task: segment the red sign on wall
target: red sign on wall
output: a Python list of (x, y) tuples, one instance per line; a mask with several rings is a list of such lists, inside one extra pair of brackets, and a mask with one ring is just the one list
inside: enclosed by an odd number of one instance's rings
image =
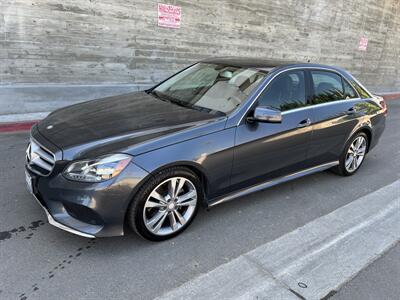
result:
[(162, 27), (173, 28), (180, 28), (181, 20), (181, 7), (177, 6), (158, 3), (158, 26)]
[(358, 49), (361, 51), (365, 51), (367, 50), (368, 42), (368, 38), (364, 37), (361, 37), (360, 40)]

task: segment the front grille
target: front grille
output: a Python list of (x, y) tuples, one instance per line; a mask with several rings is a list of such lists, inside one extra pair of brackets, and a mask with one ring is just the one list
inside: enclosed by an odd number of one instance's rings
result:
[(49, 175), (53, 169), (55, 164), (55, 158), (54, 154), (39, 144), (35, 140), (31, 139), (30, 143), (26, 151), (26, 159), (28, 168), (33, 172), (40, 175), (45, 176)]

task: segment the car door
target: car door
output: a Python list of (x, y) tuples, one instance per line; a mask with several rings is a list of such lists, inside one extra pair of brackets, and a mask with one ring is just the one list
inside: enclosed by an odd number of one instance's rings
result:
[(333, 71), (325, 70), (309, 70), (310, 86), (312, 92), (311, 101), (314, 119), (312, 127), (313, 133), (309, 151), (309, 160), (315, 165), (331, 162), (338, 160), (340, 154), (347, 139), (357, 124), (359, 113), (357, 110), (357, 104), (361, 101), (357, 93), (347, 81), (339, 74)]
[[(246, 186), (298, 171), (304, 167), (311, 136), (311, 129), (312, 117), (311, 110), (306, 107), (307, 103), (306, 76), (303, 70), (296, 69), (284, 72), (275, 77), (259, 97), (250, 111), (243, 119), (236, 131), (235, 142), (233, 167), (232, 171), (231, 184), (234, 189)], [(251, 110), (257, 106), (265, 106), (280, 110), (282, 114), (282, 123), (249, 122), (246, 118), (251, 115)]]

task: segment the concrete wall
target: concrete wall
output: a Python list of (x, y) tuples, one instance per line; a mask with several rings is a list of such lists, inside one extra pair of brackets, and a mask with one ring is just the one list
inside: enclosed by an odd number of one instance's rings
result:
[[(0, 85), (39, 84), (96, 84), (112, 86), (130, 84), (132, 89), (141, 89), (155, 83), (192, 62), (205, 57), (230, 55), (241, 56), (252, 56), (333, 64), (347, 68), (372, 90), (377, 91), (400, 90), (400, 0), (269, 0), (246, 0), (221, 1), (209, 0), (187, 1), (172, 0), (164, 3), (182, 6), (182, 22), (180, 30), (157, 27), (157, 0), (0, 0)], [(358, 51), (360, 36), (366, 36), (369, 40), (367, 51)]]

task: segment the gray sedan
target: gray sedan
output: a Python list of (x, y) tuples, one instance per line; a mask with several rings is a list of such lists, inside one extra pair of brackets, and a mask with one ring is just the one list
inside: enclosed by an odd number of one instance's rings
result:
[(377, 144), (384, 129), (387, 110), (383, 99), (373, 95), (346, 71), (339, 68), (312, 64), (291, 64), (258, 59), (228, 58), (214, 58), (194, 64), (146, 91), (116, 96), (78, 104), (55, 111), (31, 129), (31, 140), (26, 152), (26, 180), (28, 188), (45, 211), (50, 223), (64, 230), (86, 237), (95, 237), (123, 235), (125, 227), (129, 227), (146, 239), (157, 241), (168, 239), (182, 232), (193, 220), (200, 206), (210, 207), (280, 183), (323, 170), (330, 169), (343, 176), (353, 175), (361, 166), (368, 152)]

